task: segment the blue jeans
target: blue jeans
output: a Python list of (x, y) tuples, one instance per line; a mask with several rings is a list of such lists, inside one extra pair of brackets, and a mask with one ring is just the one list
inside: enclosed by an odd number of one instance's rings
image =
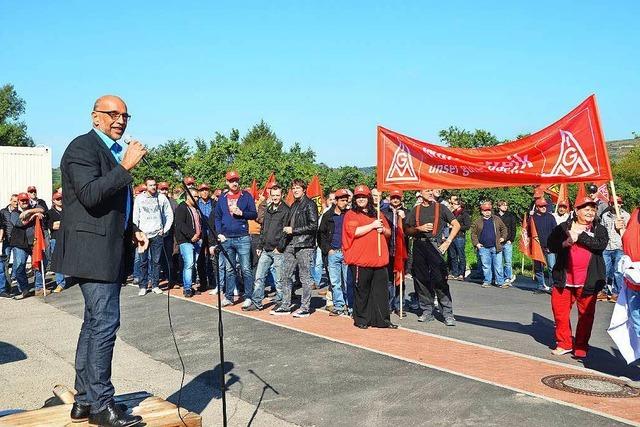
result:
[(323, 264), (322, 253), (320, 248), (316, 248), (316, 252), (315, 257), (313, 261), (313, 267), (311, 271), (311, 275), (314, 282), (318, 288), (322, 286), (323, 282)]
[(511, 280), (513, 273), (512, 261), (513, 251), (513, 243), (504, 243), (502, 251), (502, 255), (504, 264), (503, 275), (505, 279)]
[(133, 270), (133, 278), (134, 284), (139, 284), (142, 282), (141, 275), (142, 277), (141, 268), (141, 254), (136, 250), (133, 252), (135, 253), (134, 257)]
[(497, 252), (495, 247), (487, 248), (482, 246), (479, 251), (480, 260), (482, 264), (483, 278), (483, 283), (488, 284), (492, 284), (494, 278), (497, 286), (502, 286), (504, 283), (502, 256), (502, 252)]
[(609, 289), (611, 294), (617, 295), (622, 287), (623, 273), (618, 271), (617, 266), (618, 263), (624, 254), (622, 249), (615, 249), (613, 250), (604, 250), (603, 255), (605, 263), (607, 279), (611, 279), (611, 285)]
[[(13, 249), (13, 270), (20, 292), (24, 292), (29, 289), (29, 285), (26, 270), (26, 266), (27, 260), (31, 253), (19, 248), (15, 247)], [(35, 291), (39, 290), (43, 288), (43, 278), (41, 270), (35, 270)], [(43, 262), (46, 270), (46, 258)]]
[(145, 252), (141, 253), (139, 258), (140, 280), (138, 284), (141, 289), (146, 289), (149, 280), (151, 283), (153, 288), (157, 288), (159, 284), (160, 263), (160, 259), (162, 255), (164, 240), (163, 236), (159, 235), (149, 239), (149, 245)]
[(329, 277), (332, 288), (332, 297), (334, 308), (337, 310), (343, 310), (346, 303), (345, 298), (347, 291), (347, 283), (348, 267), (344, 260), (344, 256), (342, 250), (335, 250), (327, 255), (328, 269)]
[(256, 271), (255, 284), (252, 299), (253, 303), (257, 308), (262, 309), (263, 305), (262, 302), (264, 298), (265, 283), (266, 279), (270, 272), (272, 267), (275, 267), (275, 273), (274, 277), (276, 289), (276, 302), (282, 301), (283, 296), (282, 287), (282, 270), (283, 254), (272, 251), (263, 251), (259, 258)]
[(7, 242), (4, 242), (2, 252), (0, 255), (0, 257), (4, 258), (4, 271), (6, 283), (8, 285), (10, 285), (12, 279), (15, 279), (15, 275), (12, 268), (11, 273), (9, 273), (9, 263), (13, 247), (9, 246)]
[[(55, 280), (57, 285), (63, 288), (64, 288), (66, 284), (64, 275), (56, 272), (55, 275)], [(50, 247), (50, 252), (52, 255), (56, 245), (56, 239), (51, 239), (49, 249)]]
[(236, 284), (236, 266), (239, 261), (243, 279), (244, 289), (244, 299), (251, 299), (253, 295), (253, 283), (254, 281), (251, 262), (251, 239), (248, 234), (247, 236), (227, 238), (222, 244), (229, 256), (231, 262), (225, 259), (226, 281), (225, 298), (230, 301), (233, 301), (233, 295)]
[[(534, 265), (535, 277), (539, 288), (543, 288), (545, 284), (544, 265), (538, 261), (534, 261)], [(549, 285), (552, 285), (552, 279), (551, 274), (556, 258), (556, 254), (551, 252), (545, 253), (545, 258), (547, 262), (548, 274)]]
[(636, 291), (626, 288), (627, 303), (628, 307), (629, 316), (632, 322), (633, 327), (637, 336), (640, 337), (640, 292)]
[(466, 257), (465, 250), (466, 236), (457, 236), (453, 241), (451, 245), (448, 250), (449, 258), (451, 261), (451, 274), (456, 277), (460, 276), (464, 277), (466, 270)]
[[(11, 283), (7, 281), (7, 277), (5, 275), (5, 270), (7, 263), (8, 265), (9, 260), (7, 256), (5, 256), (4, 249), (3, 250), (1, 254), (0, 252), (0, 292), (7, 292), (7, 288), (10, 284)], [(1, 243), (0, 243), (1, 246), (3, 244)]]
[(200, 251), (201, 245), (201, 241), (194, 243), (187, 242), (179, 244), (180, 253), (183, 260), (183, 291), (186, 292), (191, 290), (194, 272), (194, 267)]
[(111, 369), (116, 333), (120, 325), (120, 295), (121, 285), (117, 283), (100, 283), (81, 281), (79, 285), (85, 302), (84, 318), (79, 337), (76, 351), (75, 366), (76, 371), (75, 386), (77, 393), (74, 400), (78, 403), (91, 406), (90, 412), (94, 414), (101, 411), (112, 401), (114, 394), (114, 389), (111, 379)]

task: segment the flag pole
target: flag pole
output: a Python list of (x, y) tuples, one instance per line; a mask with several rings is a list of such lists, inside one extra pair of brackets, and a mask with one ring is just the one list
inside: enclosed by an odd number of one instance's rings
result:
[[(377, 232), (377, 245), (378, 255), (380, 258), (381, 254), (381, 236), (380, 238), (381, 233)], [(379, 195), (376, 207), (377, 215), (377, 220), (380, 220), (380, 201), (381, 195)]]
[(404, 300), (403, 292), (404, 276), (403, 272), (401, 272), (400, 289), (400, 320), (402, 320), (403, 316), (403, 298)]
[(46, 288), (46, 280), (44, 266), (44, 262), (43, 258), (40, 262), (40, 266), (43, 285), (43, 301), (46, 297), (46, 293), (47, 295)]
[(613, 179), (610, 182), (611, 190), (614, 203), (614, 207), (616, 215), (616, 219), (621, 219), (620, 208), (618, 203), (617, 196)]

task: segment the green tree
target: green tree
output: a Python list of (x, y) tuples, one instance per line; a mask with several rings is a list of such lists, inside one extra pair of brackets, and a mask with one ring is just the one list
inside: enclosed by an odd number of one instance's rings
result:
[(25, 101), (19, 97), (12, 84), (6, 84), (0, 88), (0, 146), (23, 146), (30, 147), (35, 146), (32, 138), (28, 136), (26, 123), (18, 120), (25, 111)]
[(185, 139), (179, 139), (177, 140), (170, 140), (166, 143), (150, 149), (146, 157), (147, 163), (143, 162), (133, 169), (134, 182), (137, 184), (142, 183), (146, 177), (152, 177), (159, 181), (168, 181), (173, 185), (179, 182), (179, 177), (176, 173), (176, 166), (183, 171), (191, 154), (190, 147)]
[(481, 129), (477, 129), (473, 132), (468, 131), (451, 125), (448, 129), (439, 131), (440, 140), (450, 147), (461, 148), (478, 148), (498, 145), (502, 142), (495, 136), (489, 132)]

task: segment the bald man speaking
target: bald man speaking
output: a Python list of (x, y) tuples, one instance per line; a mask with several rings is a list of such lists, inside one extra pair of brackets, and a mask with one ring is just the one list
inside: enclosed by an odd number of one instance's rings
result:
[(88, 421), (93, 425), (123, 427), (139, 424), (142, 417), (126, 414), (113, 400), (115, 390), (111, 381), (111, 366), (116, 335), (120, 322), (120, 289), (128, 274), (129, 260), (133, 259), (133, 239), (143, 237), (134, 231), (131, 216), (133, 198), (130, 186), (132, 182), (131, 170), (140, 162), (147, 150), (137, 141), (131, 142), (126, 150), (117, 141), (122, 137), (130, 118), (126, 104), (119, 97), (108, 95), (96, 100), (91, 115), (93, 130), (74, 139), (65, 150), (61, 163), (64, 215), (53, 257), (57, 271), (69, 276), (71, 281), (79, 284), (85, 303), (84, 319), (78, 341), (75, 361), (76, 377), (75, 381), (76, 399), (71, 412), (72, 422)]

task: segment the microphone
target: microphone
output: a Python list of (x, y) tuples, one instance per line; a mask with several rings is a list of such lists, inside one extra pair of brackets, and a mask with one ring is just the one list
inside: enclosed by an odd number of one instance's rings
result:
[[(128, 146), (132, 141), (133, 143), (134, 139), (130, 134), (126, 134), (123, 139), (123, 140)], [(146, 154), (143, 158), (142, 156), (142, 160), (146, 166), (151, 167), (151, 166), (147, 159), (146, 158)]]

